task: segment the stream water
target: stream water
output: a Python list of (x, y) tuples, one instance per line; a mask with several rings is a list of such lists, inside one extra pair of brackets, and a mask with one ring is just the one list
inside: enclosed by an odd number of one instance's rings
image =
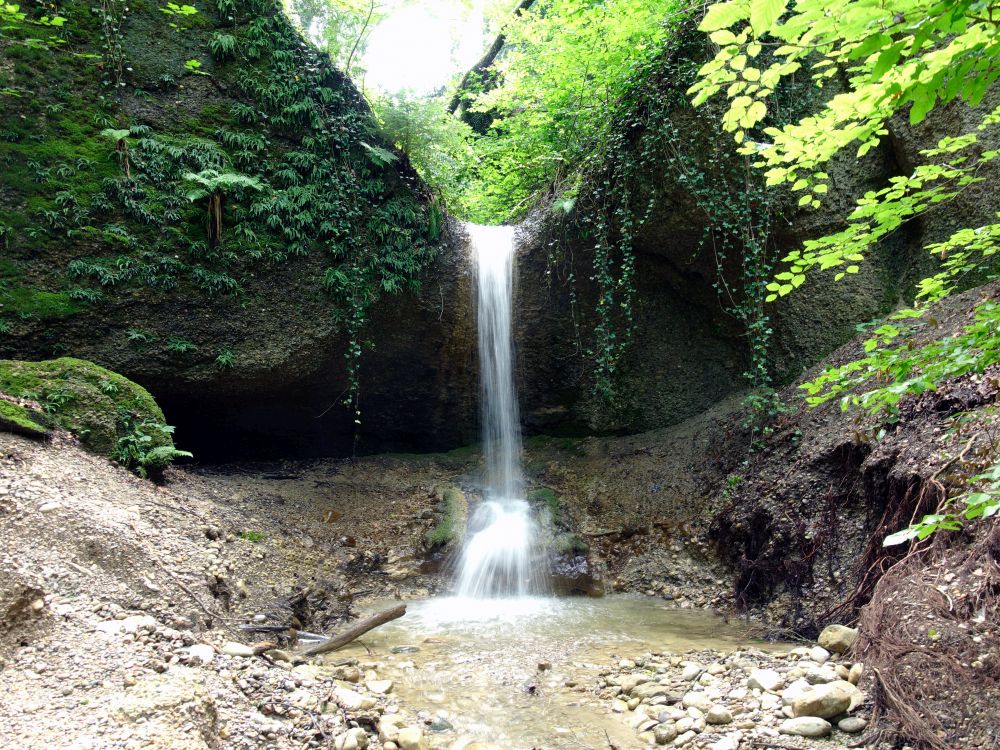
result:
[(378, 674), (394, 681), (393, 691), (407, 710), (428, 712), (432, 730), (438, 728), (441, 747), (462, 747), (465, 739), (479, 743), (476, 747), (509, 750), (581, 748), (608, 748), (608, 737), (621, 749), (644, 747), (633, 731), (592, 692), (600, 672), (622, 659), (651, 651), (679, 653), (694, 649), (730, 651), (748, 643), (746, 632), (709, 613), (668, 607), (654, 599), (617, 597), (599, 599), (532, 597), (468, 601), (460, 598), (439, 598), (410, 604), (407, 616), (365, 635), (363, 643), (337, 652), (337, 657), (354, 656), (361, 662), (379, 663)]

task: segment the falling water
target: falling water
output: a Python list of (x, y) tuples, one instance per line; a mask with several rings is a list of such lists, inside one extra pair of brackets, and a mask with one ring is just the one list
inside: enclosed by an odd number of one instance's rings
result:
[(490, 227), (469, 225), (477, 272), (478, 302), (478, 335), (482, 397), (482, 428), (486, 470), (483, 501), (473, 515), (459, 564), (457, 586), (458, 596), (477, 598), (523, 596), (537, 590), (532, 559), (535, 529), (523, 491), (519, 413), (513, 373), (512, 332), (512, 286), (514, 243), (512, 227)]

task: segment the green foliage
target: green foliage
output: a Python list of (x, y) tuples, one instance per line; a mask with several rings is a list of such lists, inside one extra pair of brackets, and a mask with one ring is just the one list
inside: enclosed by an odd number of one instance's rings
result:
[(226, 347), (219, 353), (215, 359), (215, 363), (218, 368), (224, 370), (233, 368), (235, 364), (235, 356), (230, 348)]
[(167, 342), (166, 347), (168, 351), (179, 354), (183, 354), (195, 351), (199, 348), (193, 343), (180, 337), (172, 337)]
[(447, 112), (444, 101), (439, 98), (420, 98), (401, 92), (394, 95), (383, 96), (375, 101), (375, 110), (381, 125), (383, 135), (404, 152), (425, 182), (429, 184), (449, 210), (459, 215), (471, 215), (470, 197), (479, 187), (475, 182), (475, 159), (472, 129), (463, 121)]
[(481, 94), (468, 97), (467, 108), (491, 122), (485, 135), (476, 142), (478, 184), (466, 201), (470, 219), (489, 224), (525, 214), (543, 191), (571, 189), (578, 171), (600, 157), (614, 128), (608, 114), (622, 103), (635, 79), (635, 69), (656, 57), (685, 13), (680, 0), (611, 0), (599, 3), (581, 3), (576, 0), (540, 0), (504, 27), (506, 49)]
[[(819, 207), (831, 182), (824, 166), (837, 154), (850, 148), (860, 159), (888, 134), (888, 120), (906, 110), (912, 125), (922, 122), (934, 107), (959, 100), (976, 107), (1000, 75), (1000, 6), (993, 0), (895, 0), (886, 3), (822, 0), (732, 0), (711, 6), (699, 26), (720, 47), (716, 57), (701, 68), (699, 78), (689, 89), (697, 106), (722, 93), (728, 100), (722, 126), (733, 134), (742, 151), (765, 174), (767, 186), (787, 185), (800, 194), (799, 207)], [(943, 380), (978, 373), (1000, 360), (1000, 309), (992, 300), (980, 303), (972, 320), (956, 336), (908, 338), (921, 324), (927, 305), (964, 286), (995, 274), (1000, 223), (957, 230), (951, 237), (926, 248), (942, 261), (938, 272), (920, 282), (916, 308), (897, 312), (864, 343), (865, 357), (829, 369), (803, 386), (813, 406), (839, 396), (844, 409), (853, 405), (894, 418), (902, 398), (935, 390)], [(894, 231), (983, 179), (980, 173), (1000, 152), (982, 147), (981, 135), (1000, 126), (1000, 108), (981, 115), (975, 129), (942, 138), (933, 148), (925, 149), (910, 175), (891, 178), (888, 186), (862, 196), (843, 230), (806, 243), (783, 259), (787, 266), (767, 286), (769, 302), (795, 290), (816, 270), (837, 269), (836, 279), (856, 273), (871, 248)], [(766, 123), (779, 83), (805, 69), (816, 88), (836, 77), (844, 89), (829, 98), (815, 112), (783, 125)], [(926, 537), (935, 530), (959, 528), (960, 514), (938, 513), (887, 539), (889, 545)], [(989, 488), (967, 504), (969, 518), (991, 515), (997, 511)], [(973, 478), (995, 489), (993, 474)]]
[(251, 530), (244, 530), (239, 532), (238, 536), (242, 539), (254, 543), (258, 543), (262, 541), (266, 538), (262, 532)]
[(214, 32), (209, 42), (210, 50), (214, 59), (222, 61), (234, 58), (236, 51), (236, 37), (230, 34), (219, 32)]
[(190, 452), (178, 450), (173, 446), (171, 437), (175, 428), (153, 420), (137, 421), (131, 413), (123, 410), (119, 416), (122, 434), (111, 453), (111, 458), (144, 478), (149, 478), (159, 481), (162, 477), (163, 471), (177, 458), (193, 458)]

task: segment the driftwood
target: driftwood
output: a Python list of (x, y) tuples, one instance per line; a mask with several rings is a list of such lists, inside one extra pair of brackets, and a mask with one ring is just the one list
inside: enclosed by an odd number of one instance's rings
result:
[(356, 624), (342, 634), (329, 639), (308, 648), (300, 653), (304, 656), (315, 656), (339, 649), (371, 630), (393, 620), (403, 616), (406, 612), (406, 605), (399, 605), (391, 609), (386, 610)]

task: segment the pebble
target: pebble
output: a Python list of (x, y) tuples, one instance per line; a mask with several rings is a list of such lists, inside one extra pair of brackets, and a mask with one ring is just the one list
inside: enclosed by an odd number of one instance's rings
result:
[(228, 656), (237, 657), (250, 657), (254, 656), (254, 652), (251, 647), (241, 643), (230, 641), (224, 644), (221, 648), (221, 653)]

